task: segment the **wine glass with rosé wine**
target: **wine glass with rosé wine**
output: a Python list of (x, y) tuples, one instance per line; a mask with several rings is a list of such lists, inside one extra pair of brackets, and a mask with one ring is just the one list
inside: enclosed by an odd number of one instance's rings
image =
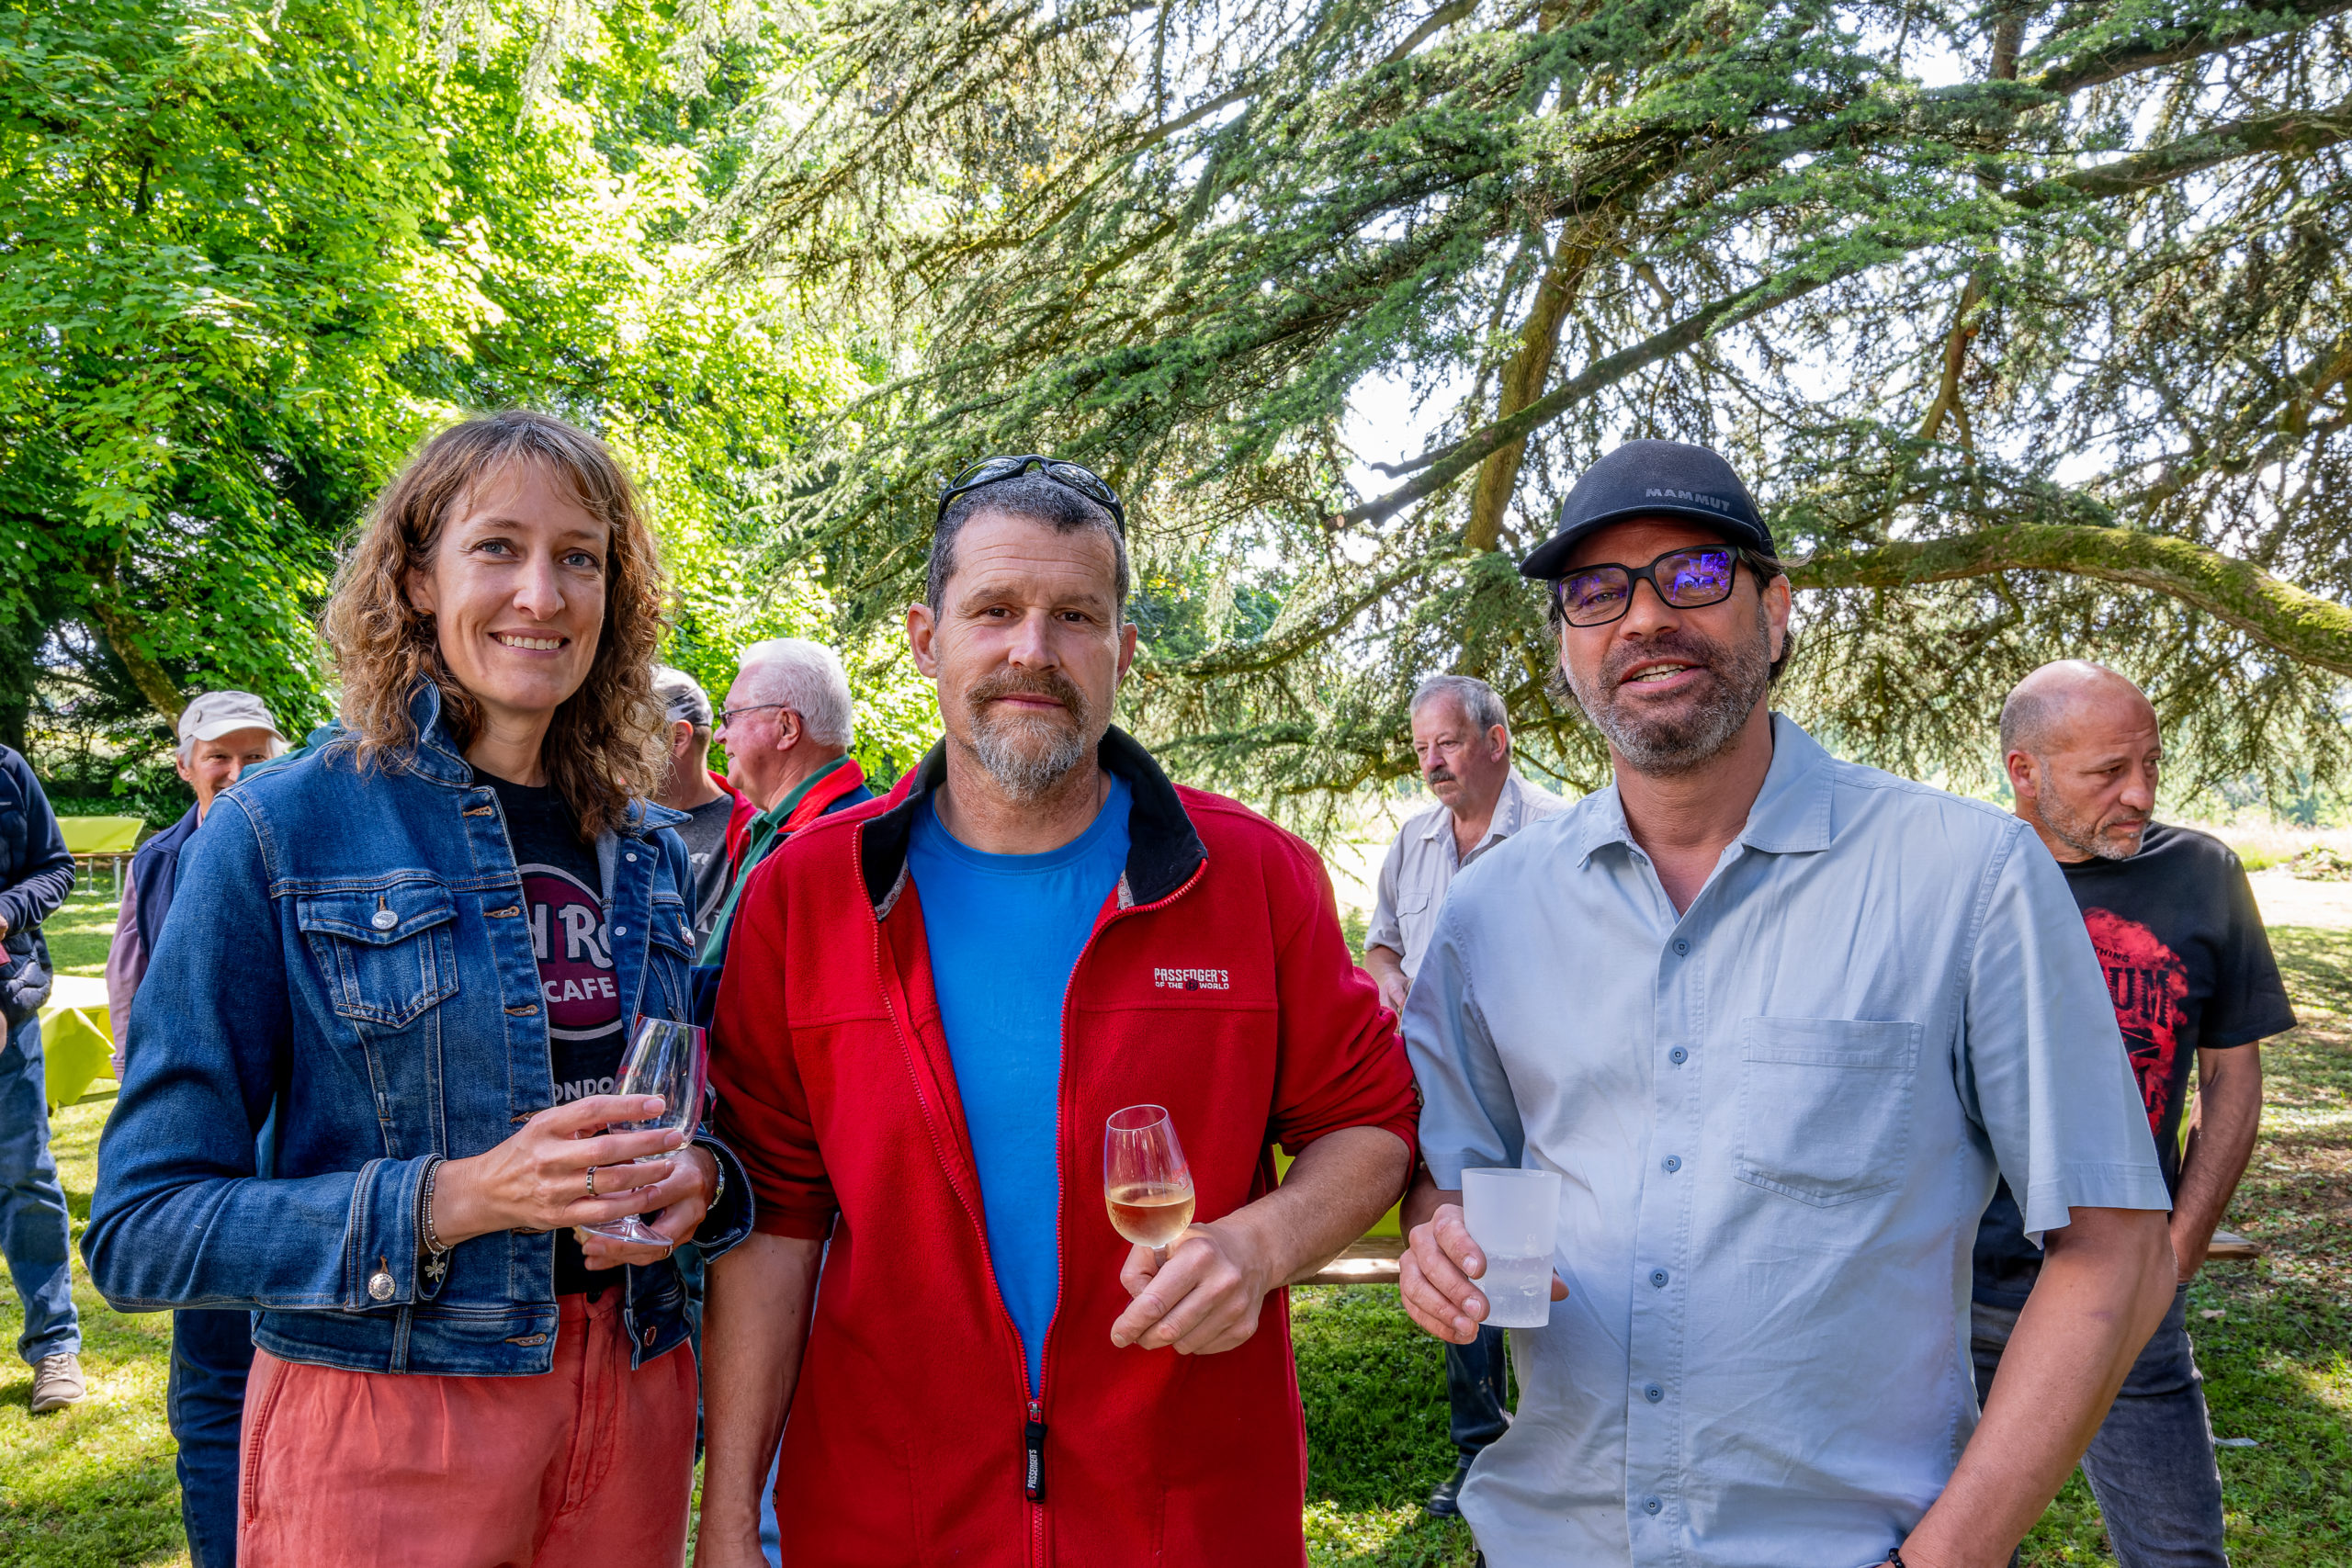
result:
[(1130, 1242), (1151, 1248), (1163, 1262), (1167, 1249), (1192, 1224), (1195, 1201), (1192, 1177), (1168, 1110), (1148, 1104), (1127, 1107), (1114, 1112), (1107, 1119), (1104, 1152), (1104, 1183), (1107, 1211), (1114, 1228)]

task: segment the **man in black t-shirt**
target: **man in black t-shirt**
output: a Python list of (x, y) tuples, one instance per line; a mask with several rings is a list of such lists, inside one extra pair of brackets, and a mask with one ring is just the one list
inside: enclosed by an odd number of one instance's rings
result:
[[(555, 1105), (615, 1091), (626, 1050), (626, 1021), (614, 974), (599, 863), (594, 845), (581, 840), (571, 810), (554, 788), (525, 786), (482, 773), (498, 798), (524, 889), (524, 903), (547, 1012)], [(578, 1238), (568, 1230), (556, 1235), (555, 1290), (558, 1295), (585, 1292), (594, 1296), (622, 1280), (622, 1269), (588, 1269)]]
[[(2180, 1280), (2172, 1308), (2137, 1360), (2083, 1461), (2121, 1568), (2220, 1568), (2226, 1564), (2221, 1486), (2199, 1373), (2185, 1327), (2185, 1296), (2250, 1154), (2260, 1123), (2259, 1041), (2295, 1023), (2245, 874), (2232, 851), (2210, 836), (2151, 821), (2162, 753), (2155, 712), (2134, 684), (2101, 666), (2070, 660), (2041, 668), (2014, 689), (2001, 713), (2001, 743), (2018, 816), (2031, 824), (2064, 870), (2098, 953), (2174, 1203), (2171, 1230)], [(1973, 1351), (1980, 1391), (1988, 1398), (2003, 1350), (2040, 1270), (2040, 1247), (2023, 1233), (2018, 1204), (2003, 1184), (1984, 1215), (1974, 1251)], [(2183, 1128), (2192, 1063), (2198, 1078), (2197, 1111)]]

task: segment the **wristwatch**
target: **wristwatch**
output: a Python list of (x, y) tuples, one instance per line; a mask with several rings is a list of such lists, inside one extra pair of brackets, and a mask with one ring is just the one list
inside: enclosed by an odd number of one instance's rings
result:
[(717, 1209), (726, 1191), (727, 1180), (724, 1162), (714, 1149), (712, 1155), (715, 1179), (712, 1190), (707, 1203), (707, 1213)]

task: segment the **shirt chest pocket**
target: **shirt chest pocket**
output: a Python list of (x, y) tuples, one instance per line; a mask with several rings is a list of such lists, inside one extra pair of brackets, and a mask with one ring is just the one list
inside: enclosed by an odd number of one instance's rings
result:
[(1900, 1187), (1907, 1170), (1915, 1079), (1923, 1028), (1914, 1021), (1758, 1018), (1746, 1020), (1741, 1032), (1739, 1151), (1734, 1170), (1741, 1180), (1815, 1206), (1830, 1207), (1867, 1199)]
[(454, 944), (455, 900), (447, 889), (437, 883), (410, 882), (381, 888), (303, 895), (297, 897), (297, 918), (337, 1015), (394, 1028), (405, 1027), (430, 1008), (458, 993)]

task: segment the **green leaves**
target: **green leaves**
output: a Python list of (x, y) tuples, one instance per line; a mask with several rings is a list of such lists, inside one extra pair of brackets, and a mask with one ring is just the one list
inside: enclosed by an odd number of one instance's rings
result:
[(644, 481), (679, 584), (680, 652), (723, 687), (733, 649), (755, 635), (820, 628), (825, 603), (812, 570), (745, 577), (749, 518), (809, 419), (856, 380), (828, 333), (809, 330), (788, 295), (753, 280), (707, 287), (684, 233), (748, 152), (737, 112), (783, 46), (704, 7), (699, 91), (676, 93), (667, 9), (638, 0), (605, 6), (594, 61), (541, 57), (525, 34), (442, 62), (418, 55), (419, 9), (408, 0), (0, 0), (0, 623), (51, 640), (37, 720), (69, 739), (100, 724), (106, 748), (153, 748), (187, 692), (230, 684), (261, 692), (295, 732), (330, 715), (332, 676), (311, 630), (343, 538), (417, 439), (458, 412), (509, 404), (541, 406), (600, 431)]

